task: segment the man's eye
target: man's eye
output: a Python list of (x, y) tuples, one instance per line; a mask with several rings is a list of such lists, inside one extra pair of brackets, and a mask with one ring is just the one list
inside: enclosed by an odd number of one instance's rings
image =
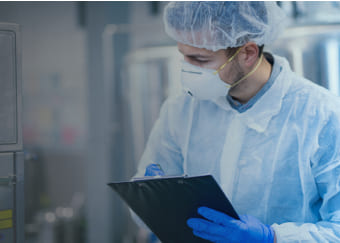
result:
[(205, 63), (209, 61), (205, 60), (197, 60), (197, 62), (201, 63)]
[(197, 63), (202, 64), (209, 62), (208, 60), (200, 59), (195, 59), (197, 58), (193, 59), (193, 61)]
[(209, 62), (211, 60), (205, 59), (200, 59), (199, 57), (191, 56), (187, 56), (189, 62), (195, 65), (196, 65), (200, 66), (205, 64)]

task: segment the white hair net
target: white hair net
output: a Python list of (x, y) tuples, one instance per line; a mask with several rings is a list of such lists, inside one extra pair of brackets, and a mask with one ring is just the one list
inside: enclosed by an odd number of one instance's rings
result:
[(285, 15), (275, 2), (245, 2), (241, 1), (233, 2), (219, 2), (208, 1), (204, 2), (171, 2), (166, 6), (164, 16), (165, 29), (168, 35), (177, 41), (194, 47), (203, 48), (214, 51), (231, 47), (236, 47), (241, 46), (250, 41), (254, 42), (259, 46), (272, 43), (284, 29), (286, 21), (284, 21)]

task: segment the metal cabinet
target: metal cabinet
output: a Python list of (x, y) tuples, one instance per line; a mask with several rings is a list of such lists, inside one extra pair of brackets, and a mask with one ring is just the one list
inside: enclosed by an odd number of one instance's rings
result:
[(22, 148), (21, 113), (22, 106), (21, 81), (21, 54), (19, 36), (19, 27), (15, 24), (0, 23), (0, 243), (24, 243), (24, 168)]

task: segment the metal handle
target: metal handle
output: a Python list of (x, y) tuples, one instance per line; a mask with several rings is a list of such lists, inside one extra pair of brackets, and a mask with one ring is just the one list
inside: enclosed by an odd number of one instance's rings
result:
[(0, 177), (0, 186), (8, 186), (12, 185), (16, 183), (16, 176), (14, 175), (10, 175), (7, 177)]

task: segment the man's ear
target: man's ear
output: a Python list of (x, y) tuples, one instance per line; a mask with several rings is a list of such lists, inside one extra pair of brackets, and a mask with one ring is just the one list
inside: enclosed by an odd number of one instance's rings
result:
[(258, 59), (259, 55), (259, 48), (257, 44), (253, 42), (248, 42), (243, 46), (241, 51), (240, 51), (238, 60), (242, 66), (246, 68), (250, 68), (254, 65), (255, 65)]

